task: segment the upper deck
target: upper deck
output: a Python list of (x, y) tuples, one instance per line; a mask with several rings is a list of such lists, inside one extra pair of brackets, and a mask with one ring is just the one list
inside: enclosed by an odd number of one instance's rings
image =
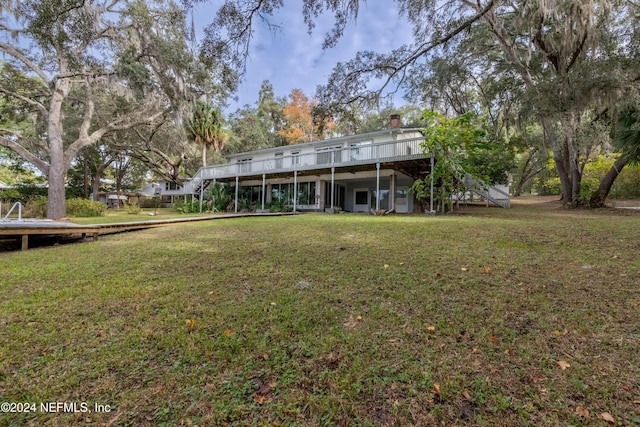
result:
[(339, 169), (347, 168), (353, 171), (375, 169), (376, 165), (412, 161), (431, 158), (428, 154), (424, 154), (421, 145), (424, 139), (418, 129), (385, 131), (288, 146), (238, 154), (229, 157), (230, 163), (201, 168), (194, 176), (194, 181), (209, 180), (227, 181), (237, 178), (249, 179), (260, 178), (264, 175), (273, 176), (291, 176), (295, 171), (299, 174), (321, 174), (329, 172), (334, 168)]

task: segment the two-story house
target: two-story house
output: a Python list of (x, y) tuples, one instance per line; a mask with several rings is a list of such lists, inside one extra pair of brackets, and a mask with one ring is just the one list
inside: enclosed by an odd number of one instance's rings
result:
[(366, 133), (230, 155), (227, 164), (210, 166), (200, 169), (191, 181), (193, 193), (201, 192), (212, 182), (230, 183), (235, 194), (235, 210), (238, 211), (238, 198), (249, 198), (256, 207), (264, 209), (273, 203), (289, 206), (297, 211), (324, 211), (336, 208), (351, 212), (369, 212), (373, 209), (405, 213), (414, 211), (414, 201), (408, 191), (414, 180), (425, 176), (430, 170), (433, 159), (422, 151), (420, 145), (424, 138), (419, 128), (400, 128), (399, 116), (392, 116), (390, 129)]

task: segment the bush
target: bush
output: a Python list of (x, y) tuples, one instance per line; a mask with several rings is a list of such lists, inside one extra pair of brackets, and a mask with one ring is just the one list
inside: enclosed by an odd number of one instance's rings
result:
[(138, 205), (125, 202), (124, 205), (125, 210), (127, 214), (136, 215), (140, 213), (141, 212), (141, 208)]
[[(27, 202), (23, 209), (22, 216), (32, 218), (46, 218), (47, 214), (47, 197), (43, 196), (35, 196)], [(15, 210), (14, 213), (18, 213)]]
[(66, 201), (66, 210), (68, 215), (78, 217), (89, 217), (102, 216), (107, 208), (104, 204), (86, 199), (80, 198), (72, 198), (67, 200)]
[(4, 200), (12, 202), (20, 201), (24, 206), (30, 201), (40, 197), (47, 197), (47, 188), (32, 184), (16, 184), (12, 188), (0, 191), (0, 197)]
[[(188, 213), (200, 213), (200, 200), (195, 200), (192, 202), (185, 202), (182, 200), (177, 200), (174, 204), (174, 206), (178, 212), (185, 214)], [(203, 203), (203, 209), (205, 209), (205, 205)]]

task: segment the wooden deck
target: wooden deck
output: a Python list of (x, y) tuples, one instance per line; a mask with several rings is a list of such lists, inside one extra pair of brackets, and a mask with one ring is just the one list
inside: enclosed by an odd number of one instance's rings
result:
[(91, 236), (94, 241), (102, 234), (110, 234), (128, 231), (152, 228), (173, 225), (180, 223), (233, 218), (261, 216), (275, 216), (292, 215), (297, 213), (247, 213), (243, 214), (226, 214), (196, 217), (152, 220), (120, 223), (83, 225), (67, 222), (57, 222), (53, 221), (29, 219), (17, 220), (13, 219), (7, 220), (0, 220), (0, 239), (12, 239), (21, 240), (21, 249), (26, 250), (29, 246), (29, 237), (34, 235), (45, 236), (79, 236), (83, 238)]

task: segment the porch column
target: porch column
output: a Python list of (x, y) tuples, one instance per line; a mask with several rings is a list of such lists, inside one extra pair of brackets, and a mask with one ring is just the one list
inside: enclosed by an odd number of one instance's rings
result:
[(265, 208), (265, 186), (266, 174), (263, 173), (262, 178), (262, 210), (266, 209)]
[(395, 210), (395, 196), (396, 180), (396, 176), (393, 172), (391, 176), (390, 174), (390, 185), (389, 190), (390, 196), (389, 209), (391, 210)]
[(297, 202), (297, 170), (294, 170), (294, 189), (293, 196), (294, 194), (293, 201), (293, 212), (296, 212)]
[(335, 171), (335, 167), (332, 167), (331, 170), (331, 204), (330, 209), (333, 209), (335, 204), (335, 186), (334, 181)]
[(199, 209), (200, 213), (202, 213), (203, 197), (204, 186), (204, 182), (205, 181), (201, 180), (200, 187), (200, 194), (199, 205)]
[(238, 211), (238, 198), (239, 182), (239, 178), (237, 175), (235, 178), (235, 199), (234, 212), (237, 213)]
[(430, 213), (434, 212), (433, 200), (434, 186), (434, 172), (433, 174), (434, 166), (434, 158), (432, 154), (430, 161), (430, 168), (431, 168), (430, 172), (431, 176), (430, 189)]
[(376, 210), (380, 210), (380, 163), (376, 163)]

